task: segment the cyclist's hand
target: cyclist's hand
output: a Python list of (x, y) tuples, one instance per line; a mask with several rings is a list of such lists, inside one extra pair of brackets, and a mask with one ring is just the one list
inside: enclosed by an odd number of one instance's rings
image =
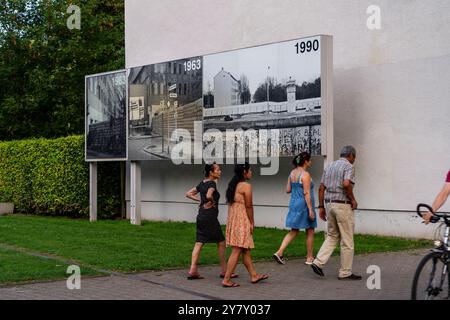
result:
[(431, 212), (427, 212), (427, 213), (422, 215), (423, 220), (424, 218), (424, 223), (427, 224), (429, 224), (430, 220), (432, 216), (432, 213)]

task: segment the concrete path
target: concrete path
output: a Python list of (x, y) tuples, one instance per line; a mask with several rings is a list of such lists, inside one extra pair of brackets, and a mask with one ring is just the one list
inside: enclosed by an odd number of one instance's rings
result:
[[(107, 277), (87, 278), (82, 278), (80, 290), (68, 290), (65, 281), (45, 282), (13, 286), (0, 286), (0, 300), (14, 300), (29, 299), (33, 300), (74, 299), (115, 299), (190, 300), (217, 299), (234, 300), (282, 300), (325, 299), (362, 299), (367, 300), (382, 299), (386, 300), (395, 299), (409, 299), (412, 280), (415, 270), (422, 256), (426, 254), (429, 250), (417, 250), (389, 253), (382, 253), (359, 255), (354, 258), (354, 272), (363, 276), (363, 281), (339, 281), (337, 278), (339, 257), (332, 257), (324, 269), (325, 277), (321, 278), (315, 275), (309, 266), (305, 265), (303, 259), (288, 260), (286, 265), (279, 265), (272, 261), (256, 263), (256, 268), (259, 273), (266, 273), (270, 275), (269, 279), (257, 284), (252, 284), (244, 267), (240, 264), (237, 269), (240, 278), (235, 280), (242, 286), (235, 288), (223, 288), (219, 276), (219, 266), (200, 267), (199, 271), (206, 278), (201, 280), (186, 280), (187, 269), (172, 270), (134, 274), (126, 274), (112, 273)], [(369, 290), (367, 286), (368, 278), (372, 275), (366, 272), (370, 265), (375, 265), (379, 267), (381, 272), (381, 289)]]

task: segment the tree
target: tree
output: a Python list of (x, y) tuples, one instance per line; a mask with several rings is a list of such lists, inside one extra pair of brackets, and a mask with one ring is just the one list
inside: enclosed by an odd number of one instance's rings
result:
[[(261, 83), (255, 91), (255, 92), (253, 97), (255, 102), (262, 102), (267, 101), (267, 87), (268, 83), (266, 82), (262, 83)], [(269, 78), (268, 80), (269, 84), (269, 97), (270, 95), (270, 88), (273, 87), (273, 78)]]
[(240, 94), (241, 104), (248, 104), (251, 100), (251, 95), (249, 85), (249, 81), (246, 75), (241, 75), (240, 80)]
[(211, 90), (211, 85), (209, 81), (208, 82), (208, 88), (206, 94), (203, 95), (203, 102), (204, 108), (214, 108), (214, 96), (212, 91)]
[(318, 78), (311, 82), (303, 82), (301, 86), (296, 85), (296, 100), (307, 99), (312, 98), (316, 98), (321, 96), (321, 80), (322, 79)]
[[(31, 137), (55, 137), (84, 132), (84, 97), (85, 75), (124, 68), (124, 2), (115, 0), (82, 0), (78, 1), (56, 0), (0, 0), (0, 140), (10, 140)], [(72, 4), (78, 5), (81, 10), (81, 30), (69, 30), (66, 23), (69, 16), (66, 9)]]
[[(312, 82), (303, 82), (301, 86), (296, 85), (296, 100), (299, 100), (312, 98), (316, 98), (321, 96), (321, 79), (317, 78)], [(277, 84), (275, 78), (269, 78), (269, 100), (273, 102), (280, 102), (287, 101), (287, 94), (286, 85)], [(254, 97), (255, 102), (262, 102), (267, 101), (267, 83), (261, 83), (255, 92)]]
[[(277, 84), (275, 78), (269, 78), (269, 101), (276, 102), (288, 101), (287, 100), (286, 86), (285, 85)], [(256, 102), (262, 102), (267, 101), (267, 81), (266, 83), (262, 83), (256, 90), (254, 96), (255, 103)]]

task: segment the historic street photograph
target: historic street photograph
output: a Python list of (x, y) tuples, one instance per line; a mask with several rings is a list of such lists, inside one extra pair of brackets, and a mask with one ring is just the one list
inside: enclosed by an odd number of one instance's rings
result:
[(173, 146), (178, 142), (171, 139), (174, 131), (178, 128), (188, 130), (192, 137), (194, 137), (194, 121), (202, 121), (202, 57), (194, 57), (185, 59), (132, 68), (129, 75), (129, 160), (146, 160), (169, 159)]
[(126, 159), (127, 155), (126, 144), (127, 140), (126, 131), (126, 71), (106, 74), (90, 76), (86, 78), (86, 156), (87, 160), (99, 160)]

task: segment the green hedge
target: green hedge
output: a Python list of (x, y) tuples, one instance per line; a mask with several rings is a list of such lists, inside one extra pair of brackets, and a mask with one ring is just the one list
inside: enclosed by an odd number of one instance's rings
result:
[[(89, 172), (88, 165), (84, 160), (84, 136), (70, 136), (65, 138), (53, 139), (36, 139), (6, 142), (0, 142), (0, 202), (13, 202), (15, 206), (15, 211), (21, 213), (36, 214), (67, 215), (77, 217), (88, 217), (89, 199), (88, 187), (89, 181)], [(120, 163), (99, 163), (98, 192), (99, 217), (111, 217), (120, 214)]]

